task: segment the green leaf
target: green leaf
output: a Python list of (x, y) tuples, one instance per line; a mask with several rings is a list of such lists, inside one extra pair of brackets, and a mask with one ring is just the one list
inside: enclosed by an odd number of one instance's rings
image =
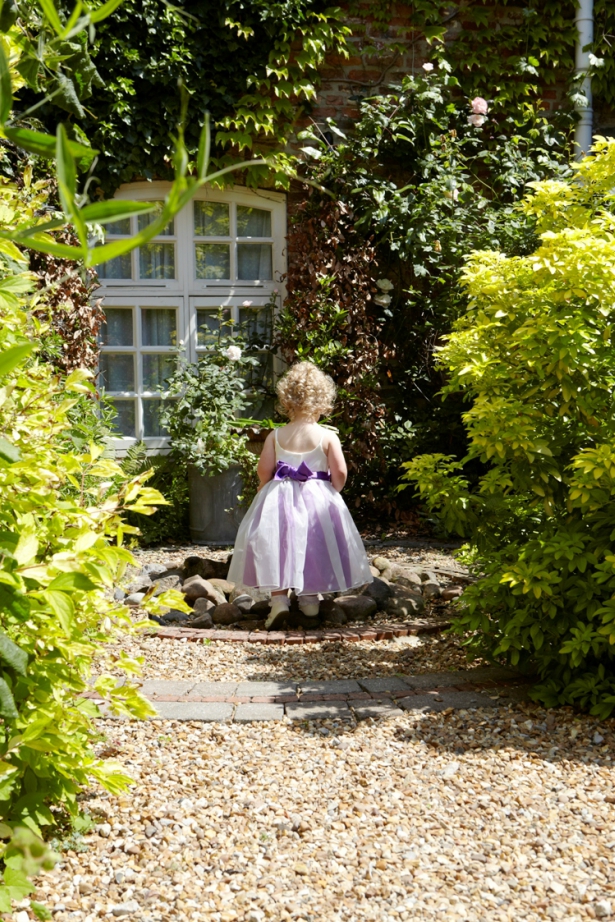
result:
[(35, 348), (34, 344), (28, 343), (20, 345), (14, 346), (7, 349), (0, 353), (0, 377), (5, 376), (25, 360), (25, 359)]
[(210, 117), (210, 113), (206, 111), (204, 124), (200, 135), (197, 162), (197, 175), (200, 180), (204, 180), (206, 176), (209, 167), (211, 143)]
[(4, 33), (8, 32), (17, 19), (18, 13), (18, 9), (15, 0), (3, 0), (2, 5), (2, 9), (0, 15), (0, 32)]
[[(27, 245), (29, 248), (65, 259), (69, 259), (75, 261), (84, 258), (85, 254), (83, 248), (54, 242), (52, 238), (45, 234), (41, 234), (40, 236), (34, 235), (27, 237)], [(0, 237), (11, 240), (14, 238), (10, 233), (0, 232)], [(15, 239), (21, 239), (17, 234)]]
[(89, 577), (82, 573), (73, 571), (60, 574), (50, 584), (47, 589), (65, 591), (73, 590), (84, 591), (91, 591), (98, 588), (94, 582)]
[(15, 559), (21, 565), (29, 564), (36, 556), (39, 544), (37, 536), (33, 531), (25, 529), (19, 536), (19, 539), (13, 555)]
[(12, 90), (10, 73), (8, 64), (2, 43), (0, 43), (0, 122), (3, 126), (9, 116), (13, 102)]
[(13, 695), (7, 683), (4, 679), (0, 678), (0, 715), (5, 718), (10, 719), (17, 719), (19, 715), (15, 705)]
[(61, 189), (67, 197), (67, 205), (64, 204), (64, 199), (61, 192), (61, 197), (63, 202), (65, 213), (72, 213), (74, 209), (73, 198), (76, 191), (76, 172), (75, 161), (68, 147), (68, 140), (64, 126), (60, 123), (57, 128), (56, 141), (56, 157), (58, 181)]
[(43, 920), (48, 920), (52, 919), (52, 914), (50, 910), (43, 904), (35, 901), (30, 901), (30, 909), (35, 915), (38, 919)]
[(80, 213), (83, 220), (88, 223), (98, 223), (103, 224), (123, 218), (129, 217), (135, 214), (143, 214), (155, 212), (157, 205), (153, 203), (120, 200), (116, 199), (88, 205), (81, 209)]
[(28, 879), (26, 875), (22, 870), (8, 866), (4, 869), (4, 877), (5, 883), (8, 887), (13, 900), (18, 901), (22, 900), (35, 889)]
[(20, 460), (21, 454), (18, 448), (17, 448), (4, 438), (0, 436), (0, 459), (1, 459), (8, 463), (14, 463)]
[(71, 599), (65, 592), (53, 590), (45, 590), (41, 594), (57, 617), (65, 633), (70, 636), (72, 633), (74, 618), (74, 606)]
[(109, 0), (93, 11), (90, 11), (90, 21), (94, 23), (100, 22), (110, 15), (119, 7), (123, 0)]
[(4, 633), (0, 632), (0, 657), (18, 673), (25, 676), (28, 659), (27, 653), (23, 650), (8, 637)]
[[(55, 136), (19, 127), (5, 126), (4, 131), (8, 139), (24, 150), (49, 158), (54, 158), (56, 154), (56, 146), (57, 140)], [(69, 139), (68, 147), (73, 157), (91, 160), (97, 155), (99, 151)]]
[(5, 913), (10, 913), (12, 909), (12, 904), (10, 892), (6, 886), (0, 884), (0, 912)]
[(51, 26), (55, 30), (58, 35), (63, 35), (64, 29), (55, 6), (54, 0), (38, 0), (39, 4)]

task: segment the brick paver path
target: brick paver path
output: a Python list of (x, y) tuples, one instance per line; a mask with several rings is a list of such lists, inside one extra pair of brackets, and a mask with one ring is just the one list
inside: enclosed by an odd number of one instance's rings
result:
[[(154, 705), (159, 719), (213, 722), (245, 722), (289, 719), (300, 720), (335, 718), (353, 720), (399, 716), (405, 711), (460, 708), (494, 707), (527, 698), (527, 682), (509, 669), (495, 666), (464, 671), (350, 680), (314, 681), (282, 681), (199, 682), (190, 680), (148, 680), (143, 683), (142, 692)], [(88, 695), (96, 700), (97, 695), (93, 692)]]

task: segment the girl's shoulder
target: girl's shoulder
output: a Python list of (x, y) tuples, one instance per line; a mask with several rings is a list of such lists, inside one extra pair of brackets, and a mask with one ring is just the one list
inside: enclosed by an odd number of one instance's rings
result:
[(321, 432), (322, 441), (321, 442), (323, 449), (326, 453), (329, 447), (340, 445), (339, 437), (336, 430), (331, 427), (318, 424)]

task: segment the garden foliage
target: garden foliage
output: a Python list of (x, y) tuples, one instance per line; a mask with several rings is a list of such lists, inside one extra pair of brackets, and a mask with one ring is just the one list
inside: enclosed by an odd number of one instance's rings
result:
[[(290, 229), (287, 313), (282, 315), (279, 331), (282, 350), (310, 349), (319, 337), (340, 351), (341, 363), (324, 353), (317, 355), (344, 391), (370, 395), (361, 431), (348, 431), (348, 454), (375, 459), (351, 479), (350, 488), (364, 511), (394, 500), (398, 458), (412, 449), (465, 453), (465, 435), (460, 419), (461, 403), (452, 399), (443, 405), (438, 395), (445, 378), (433, 360), (435, 346), (465, 307), (467, 296), (459, 281), (466, 256), (475, 249), (498, 246), (510, 255), (530, 252), (536, 243), (533, 218), (515, 207), (530, 182), (569, 172), (565, 155), (566, 134), (526, 104), (513, 110), (467, 99), (446, 62), (404, 79), (402, 86), (361, 102), (361, 117), (347, 138), (333, 122), (304, 132), (305, 175), (313, 184), (308, 203), (297, 212)], [(316, 293), (323, 291), (334, 266), (342, 281), (334, 289), (327, 316), (314, 307)], [(302, 253), (307, 250), (316, 254), (314, 271), (302, 268)], [(331, 235), (328, 227), (335, 212), (344, 214)], [(351, 289), (340, 267), (354, 272)], [(346, 402), (340, 416), (352, 411)], [(363, 451), (360, 443), (369, 444), (371, 452)]]
[[(92, 43), (85, 31), (76, 36), (60, 36), (33, 0), (18, 0), (21, 39), (34, 45), (34, 36), (44, 32), (48, 37), (48, 55), (44, 62), (31, 57), (22, 71), (26, 86), (20, 95), (26, 107), (54, 94), (32, 114), (53, 132), (58, 121), (67, 121), (75, 140), (82, 141), (101, 151), (95, 174), (98, 187), (109, 197), (121, 183), (140, 177), (167, 179), (172, 175), (174, 158), (173, 129), (182, 115), (177, 83), (184, 85), (198, 113), (209, 109), (216, 127), (214, 164), (219, 168), (236, 162), (238, 152), (278, 153), (277, 181), (287, 184), (285, 145), (296, 115), (314, 96), (318, 70), (328, 51), (342, 51), (348, 31), (334, 6), (321, 0), (194, 0), (187, 4), (171, 4), (161, 0), (124, 0), (108, 20), (97, 22)], [(193, 163), (197, 160), (200, 127), (196, 119), (186, 124), (186, 150)], [(270, 183), (274, 173), (257, 164), (245, 174), (249, 184)]]
[[(27, 258), (13, 243), (0, 239), (0, 572), (0, 839), (15, 835), (0, 856), (4, 863), (4, 885), (0, 885), (0, 912), (10, 911), (10, 899), (22, 899), (31, 889), (24, 875), (50, 860), (38, 836), (57, 823), (78, 815), (77, 793), (94, 778), (113, 792), (124, 788), (130, 781), (112, 762), (97, 758), (92, 748), (98, 736), (92, 721), (99, 708), (82, 694), (94, 687), (115, 713), (144, 718), (152, 709), (130, 682), (120, 688), (117, 672), (135, 673), (140, 667), (135, 661), (108, 653), (104, 644), (132, 627), (128, 610), (111, 601), (112, 589), (133, 557), (123, 546), (124, 536), (135, 531), (122, 520), (127, 511), (151, 514), (163, 497), (145, 485), (148, 474), (128, 478), (117, 463), (104, 456), (104, 447), (92, 441), (86, 446), (74, 438), (74, 412), (83, 401), (92, 401), (91, 372), (81, 368), (63, 376), (45, 359), (44, 346), (50, 329), (38, 316), (45, 313), (45, 290), (37, 287), (37, 277), (28, 270)], [(26, 174), (21, 191), (5, 181), (0, 190), (0, 231), (16, 222), (32, 222), (45, 201), (44, 183), (31, 184)], [(166, 601), (182, 604), (174, 593)]]
[[(469, 405), (463, 417), (470, 443), (463, 462), (441, 454), (419, 456), (407, 465), (405, 479), (414, 482), (429, 507), (442, 517), (448, 529), (468, 537), (478, 582), (465, 591), (454, 629), (469, 636), (469, 650), (538, 670), (541, 680), (534, 693), (545, 704), (579, 704), (604, 717), (615, 708), (615, 516), (615, 416), (612, 397), (615, 384), (615, 254), (613, 206), (615, 179), (615, 141), (599, 139), (572, 179), (537, 182), (522, 203), (523, 213), (536, 219), (540, 246), (530, 255), (511, 257), (495, 249), (476, 253), (469, 260), (463, 279), (471, 301), (439, 355), (440, 366), (451, 376), (444, 394), (460, 394)], [(473, 489), (463, 469), (469, 461), (479, 462), (484, 471)]]

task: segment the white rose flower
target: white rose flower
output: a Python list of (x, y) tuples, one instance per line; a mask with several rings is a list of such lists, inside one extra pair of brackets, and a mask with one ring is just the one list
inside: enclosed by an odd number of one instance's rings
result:
[(240, 360), (242, 355), (242, 350), (237, 346), (230, 345), (224, 352), (224, 353), (230, 361), (235, 362)]
[(376, 281), (377, 287), (382, 291), (387, 292), (393, 290), (394, 286), (392, 282), (388, 279), (380, 279)]
[(486, 117), (480, 114), (474, 113), (468, 117), (468, 125), (478, 128), (482, 126), (486, 122)]
[(424, 62), (422, 66), (425, 71), (429, 72), (433, 71), (434, 67), (433, 63), (428, 62)]
[(386, 294), (382, 294), (375, 297), (374, 300), (377, 304), (384, 307), (388, 307), (392, 300), (390, 295)]
[(590, 66), (596, 67), (600, 67), (604, 66), (604, 58), (600, 58), (596, 57), (593, 53), (589, 53), (588, 59)]
[(253, 303), (253, 301), (251, 300), (245, 300), (242, 304), (243, 307), (250, 307)]

